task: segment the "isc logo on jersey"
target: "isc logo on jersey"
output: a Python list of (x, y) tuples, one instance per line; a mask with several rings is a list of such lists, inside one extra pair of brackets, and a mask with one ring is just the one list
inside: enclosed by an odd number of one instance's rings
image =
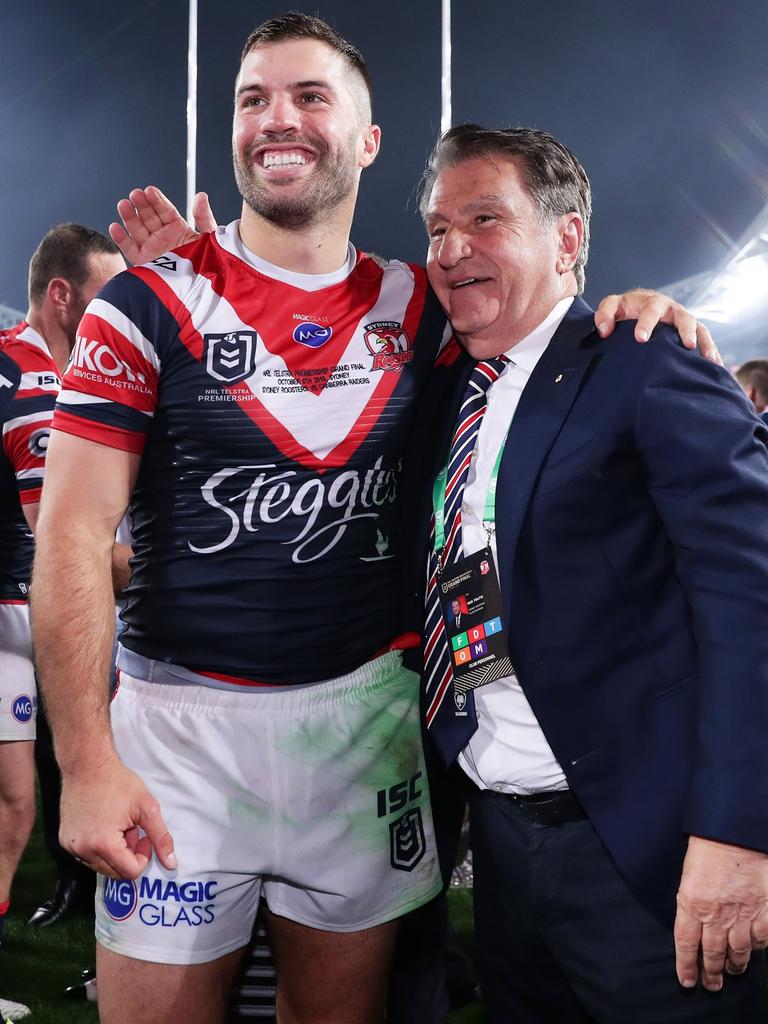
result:
[(207, 881), (179, 881), (141, 876), (138, 889), (134, 881), (104, 878), (103, 901), (106, 912), (112, 920), (119, 922), (127, 920), (138, 907), (138, 916), (143, 924), (150, 927), (195, 927), (211, 923), (215, 918), (214, 904), (218, 882), (215, 878)]
[(15, 720), (22, 724), (29, 722), (33, 715), (35, 710), (35, 701), (28, 695), (22, 694), (15, 697), (12, 702), (11, 707), (12, 714)]
[(299, 343), (316, 350), (332, 338), (333, 328), (329, 326), (325, 327), (310, 321), (306, 321), (298, 324), (294, 329), (292, 337), (295, 342)]

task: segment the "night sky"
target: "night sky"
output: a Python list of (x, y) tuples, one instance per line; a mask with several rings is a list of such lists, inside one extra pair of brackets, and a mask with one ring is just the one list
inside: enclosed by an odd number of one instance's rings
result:
[[(578, 154), (591, 177), (595, 200), (587, 299), (635, 284), (662, 285), (718, 264), (768, 199), (768, 76), (765, 72), (768, 6), (764, 0), (740, 0), (730, 5), (703, 5), (700, 0), (613, 0), (453, 0), (454, 122), (474, 120), (487, 125), (526, 124), (550, 130)], [(97, 0), (33, 0), (3, 7), (0, 97), (3, 243), (0, 247), (0, 301), (25, 310), (27, 259), (51, 224), (72, 219), (105, 230), (117, 202), (132, 186), (156, 183), (184, 208), (187, 5), (181, 0), (137, 0), (133, 5)], [(383, 127), (382, 155), (364, 175), (353, 239), (359, 247), (412, 260), (422, 259), (426, 241), (415, 211), (414, 190), (440, 121), (440, 0), (336, 1), (302, 8), (325, 18), (360, 47), (370, 64), (376, 88), (374, 118)], [(207, 189), (221, 223), (239, 215), (239, 200), (231, 172), (230, 127), (233, 84), (243, 40), (258, 22), (287, 8), (252, 2), (200, 0), (198, 187)]]

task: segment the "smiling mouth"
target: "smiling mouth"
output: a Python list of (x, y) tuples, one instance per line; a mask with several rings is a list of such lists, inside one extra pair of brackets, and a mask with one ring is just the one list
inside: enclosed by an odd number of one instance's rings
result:
[(265, 150), (260, 155), (259, 161), (263, 167), (267, 169), (276, 167), (303, 166), (310, 162), (309, 154), (303, 151), (293, 150), (283, 151), (269, 150)]
[(491, 278), (482, 278), (470, 277), (460, 281), (454, 282), (450, 284), (451, 290), (461, 289), (470, 285), (484, 283)]

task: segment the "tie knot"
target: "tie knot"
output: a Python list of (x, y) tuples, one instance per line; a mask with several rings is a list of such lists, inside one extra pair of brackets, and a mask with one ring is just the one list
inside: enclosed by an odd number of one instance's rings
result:
[(499, 378), (509, 360), (505, 354), (492, 359), (480, 361), (476, 365), (472, 373), (471, 380), (474, 385), (484, 392)]

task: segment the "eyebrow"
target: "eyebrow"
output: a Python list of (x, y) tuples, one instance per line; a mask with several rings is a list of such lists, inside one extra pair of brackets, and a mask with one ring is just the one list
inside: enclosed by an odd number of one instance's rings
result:
[[(500, 203), (508, 206), (508, 200), (501, 196), (493, 194), (487, 194), (473, 200), (465, 205), (460, 212), (465, 213), (471, 212), (475, 209), (485, 206), (489, 203), (494, 204)], [(440, 213), (438, 209), (432, 211), (428, 211), (425, 217), (426, 221), (437, 219), (447, 219), (444, 214)]]
[[(332, 93), (336, 92), (329, 81), (321, 80), (307, 80), (289, 83), (288, 88), (292, 90), (299, 90), (312, 88), (325, 90)], [(265, 87), (260, 83), (242, 84), (236, 91), (236, 97), (248, 92), (265, 92)]]

